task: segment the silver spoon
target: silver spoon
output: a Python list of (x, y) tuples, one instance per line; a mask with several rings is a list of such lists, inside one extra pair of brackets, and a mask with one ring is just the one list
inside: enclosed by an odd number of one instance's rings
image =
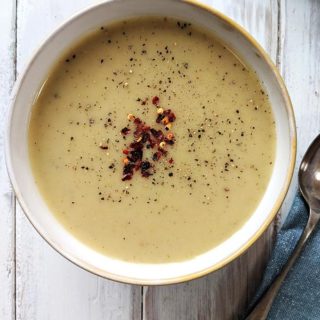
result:
[(315, 229), (320, 218), (320, 135), (318, 135), (309, 147), (303, 158), (300, 166), (298, 175), (299, 181), (299, 186), (302, 194), (310, 208), (309, 218), (304, 230), (291, 256), (282, 270), (267, 290), (246, 319), (247, 320), (263, 320), (267, 318), (270, 309), (283, 281), (299, 256), (307, 241), (310, 236)]

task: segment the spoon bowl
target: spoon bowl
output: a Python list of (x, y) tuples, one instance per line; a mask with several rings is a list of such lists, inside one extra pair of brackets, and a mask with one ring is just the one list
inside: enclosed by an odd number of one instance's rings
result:
[(320, 133), (314, 140), (309, 147), (304, 156), (301, 163), (299, 171), (299, 184), (301, 192), (303, 196), (308, 203), (311, 209), (316, 212), (320, 214)]

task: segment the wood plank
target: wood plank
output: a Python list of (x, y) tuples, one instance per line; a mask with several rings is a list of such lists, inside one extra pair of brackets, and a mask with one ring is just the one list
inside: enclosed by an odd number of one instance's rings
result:
[(269, 54), (273, 61), (276, 63), (277, 53), (278, 23), (278, 5), (276, 0), (266, 0), (262, 1), (246, 0), (237, 1), (231, 0), (203, 0), (203, 2), (213, 7), (231, 18), (242, 26), (256, 39)]
[[(273, 223), (264, 234), (244, 255), (226, 267), (201, 279), (177, 285), (158, 287), (146, 287), (144, 291), (144, 318), (149, 320), (160, 319), (172, 320), (177, 319), (237, 319), (241, 317), (261, 278), (266, 263), (272, 248), (275, 231)], [(263, 1), (245, 0), (238, 1), (228, 0), (207, 0), (203, 2), (215, 7), (235, 20), (253, 34), (260, 43), (272, 57), (273, 61), (277, 61), (278, 17), (278, 6), (276, 0)]]
[(156, 319), (174, 320), (178, 319), (191, 320), (197, 319), (202, 320), (217, 319), (221, 320), (228, 319), (241, 319), (244, 314), (245, 309), (255, 291), (257, 285), (261, 279), (263, 269), (268, 260), (268, 255), (272, 246), (272, 241), (268, 240), (272, 237), (274, 228), (271, 224), (265, 236), (261, 237), (256, 244), (246, 253), (226, 267), (203, 278), (182, 284), (159, 287), (146, 287), (144, 291), (144, 318), (149, 320)]
[(320, 48), (320, 2), (316, 0), (301, 1), (297, 0), (287, 0), (282, 2), (281, 11), (283, 15), (284, 25), (284, 34), (282, 40), (281, 53), (281, 62), (280, 67), (289, 91), (293, 104), (297, 122), (297, 129), (299, 142), (297, 160), (300, 161), (306, 149), (313, 138), (319, 134), (320, 124), (320, 110), (319, 106), (320, 98), (320, 62), (319, 58)]
[(15, 260), (14, 255), (15, 233), (15, 199), (6, 170), (3, 150), (4, 144), (4, 132), (6, 125), (6, 116), (8, 108), (10, 92), (15, 79), (15, 65), (16, 43), (16, 7), (14, 1), (5, 1), (1, 3), (0, 18), (0, 50), (1, 54), (0, 63), (0, 151), (0, 282), (1, 286), (0, 295), (0, 319), (9, 320), (13, 320), (15, 316), (15, 305), (14, 301), (15, 293)]
[[(16, 307), (17, 319), (41, 319), (52, 320), (75, 319), (79, 320), (96, 319), (140, 319), (141, 309), (141, 287), (125, 285), (105, 280), (89, 273), (77, 267), (65, 259), (56, 252), (40, 237), (27, 220), (18, 206), (17, 211), (16, 265), (17, 270), (16, 281), (17, 288)], [(18, 56), (17, 66), (20, 73), (23, 66), (30, 57), (31, 53), (48, 34), (63, 20), (81, 8), (95, 2), (89, 0), (73, 1), (57, 0), (53, 1), (47, 0), (38, 1), (26, 0), (19, 0), (18, 7)]]
[(281, 14), (281, 33), (279, 53), (280, 70), (285, 80), (293, 105), (296, 117), (298, 141), (297, 160), (293, 182), (287, 197), (287, 202), (292, 203), (292, 200), (297, 190), (297, 171), (302, 157), (308, 146), (315, 137), (320, 132), (320, 110), (319, 106), (320, 98), (320, 63), (319, 59), (320, 45), (320, 2), (316, 0), (301, 1), (297, 0), (286, 0), (281, 2), (280, 12)]

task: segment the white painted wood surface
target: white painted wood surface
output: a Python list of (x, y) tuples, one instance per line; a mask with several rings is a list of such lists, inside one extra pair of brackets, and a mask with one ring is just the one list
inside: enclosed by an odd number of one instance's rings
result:
[(15, 252), (14, 248), (15, 240), (15, 198), (12, 191), (6, 171), (5, 165), (3, 148), (4, 140), (4, 131), (6, 119), (5, 115), (8, 108), (10, 91), (15, 80), (15, 74), (16, 34), (15, 30), (16, 26), (16, 8), (14, 2), (8, 1), (0, 4), (0, 98), (0, 190), (0, 319), (9, 320), (14, 319), (15, 309)]
[[(274, 231), (273, 225), (249, 251), (226, 268), (208, 276), (182, 285), (144, 288), (120, 284), (99, 278), (80, 269), (60, 256), (36, 233), (24, 216), (20, 208), (16, 205), (4, 166), (3, 152), (0, 152), (0, 320), (37, 320), (128, 319), (168, 320), (173, 319), (237, 319), (243, 311), (259, 280), (272, 245)], [(320, 88), (320, 1), (313, 0), (202, 0), (228, 15), (246, 28), (262, 45), (278, 65), (283, 75), (293, 102), (297, 120), (299, 142), (298, 147), (298, 162), (309, 143), (320, 130), (320, 108), (319, 104)], [(8, 107), (9, 93), (15, 78), (16, 72), (21, 72), (32, 52), (59, 23), (80, 9), (99, 1), (93, 0), (2, 0), (0, 4), (0, 148), (3, 144), (4, 114)], [(297, 186), (295, 179), (290, 195), (294, 195)], [(286, 207), (290, 206), (291, 200), (289, 195)]]
[[(280, 11), (281, 13), (279, 63), (279, 67), (287, 86), (294, 108), (296, 118), (298, 141), (297, 164), (299, 164), (304, 153), (310, 143), (320, 132), (320, 1), (316, 0), (309, 0), (305, 1), (295, 0), (286, 0), (281, 2)], [(291, 199), (295, 193), (297, 186), (297, 175), (298, 165), (296, 167), (291, 189), (287, 197), (287, 203), (291, 203)]]

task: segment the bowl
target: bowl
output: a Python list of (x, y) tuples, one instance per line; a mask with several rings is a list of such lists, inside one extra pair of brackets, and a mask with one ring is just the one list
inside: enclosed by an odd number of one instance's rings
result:
[[(275, 217), (285, 197), (293, 173), (296, 149), (296, 136), (294, 115), (286, 88), (276, 68), (266, 53), (250, 35), (234, 22), (217, 11), (191, 1), (164, 0), (160, 1), (140, 0), (120, 0), (105, 2), (91, 7), (74, 16), (56, 30), (39, 48), (27, 66), (14, 87), (6, 137), (6, 162), (10, 178), (18, 200), (24, 212), (37, 231), (51, 246), (68, 259), (84, 269), (103, 277), (127, 283), (146, 285), (177, 283), (203, 276), (224, 266), (239, 256), (258, 239)], [(79, 39), (101, 26), (117, 21), (141, 16), (167, 16), (188, 21), (211, 31), (222, 40), (243, 60), (254, 69), (269, 96), (276, 124), (276, 157), (272, 174), (269, 183), (261, 201), (249, 220), (232, 236), (215, 248), (190, 260), (174, 263), (148, 264), (125, 262), (103, 255), (87, 246), (70, 234), (58, 221), (49, 209), (35, 183), (28, 154), (28, 128), (32, 105), (50, 69), (63, 52)]]

